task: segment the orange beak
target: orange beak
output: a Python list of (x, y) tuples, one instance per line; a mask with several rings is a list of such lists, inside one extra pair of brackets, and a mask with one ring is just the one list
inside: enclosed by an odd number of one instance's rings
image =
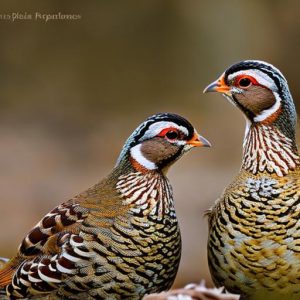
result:
[(210, 84), (204, 89), (203, 93), (214, 92), (218, 92), (228, 94), (230, 93), (230, 88), (225, 82), (224, 78), (224, 74), (222, 74), (219, 79)]
[(201, 136), (195, 131), (193, 136), (186, 144), (190, 145), (194, 147), (211, 147), (211, 146), (210, 142), (203, 137)]

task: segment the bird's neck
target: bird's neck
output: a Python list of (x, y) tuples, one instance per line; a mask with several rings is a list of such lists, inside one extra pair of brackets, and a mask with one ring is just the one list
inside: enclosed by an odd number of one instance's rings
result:
[(160, 220), (167, 214), (175, 215), (172, 188), (166, 176), (161, 171), (155, 170), (151, 170), (145, 171), (136, 169), (130, 160), (119, 162), (114, 171), (114, 177), (116, 181), (115, 186), (117, 191), (123, 200), (123, 205), (129, 205), (135, 214), (143, 216), (147, 215), (151, 215)]
[(300, 165), (300, 160), (295, 140), (288, 137), (274, 125), (267, 125), (260, 123), (248, 123), (246, 131), (243, 146), (243, 155), (242, 168), (254, 174), (261, 172), (274, 173), (281, 177), (286, 175)]
[(145, 174), (143, 175), (152, 174), (157, 174), (163, 176), (165, 174), (162, 169), (156, 166), (152, 168), (147, 167), (147, 164), (143, 164), (139, 161), (133, 157), (132, 157), (130, 153), (125, 154), (122, 159), (118, 161), (116, 166), (115, 167), (113, 172), (115, 176), (122, 175), (135, 172)]

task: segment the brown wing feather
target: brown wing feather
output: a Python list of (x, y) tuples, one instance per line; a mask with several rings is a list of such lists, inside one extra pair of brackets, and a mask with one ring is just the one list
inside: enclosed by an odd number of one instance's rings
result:
[(80, 225), (86, 217), (88, 213), (88, 209), (82, 209), (77, 202), (71, 200), (56, 207), (40, 220), (40, 222), (29, 232), (20, 245), (18, 253), (16, 257), (4, 265), (4, 266), (0, 271), (0, 287), (4, 287), (12, 282), (14, 274), (21, 264), (26, 260), (33, 261), (36, 256), (43, 255), (52, 255), (59, 254), (60, 250), (58, 243), (62, 238), (62, 233), (68, 232), (70, 234), (79, 232)]
[(7, 289), (7, 295), (19, 298), (24, 298), (28, 296), (28, 294), (35, 295), (42, 293), (49, 293), (54, 290), (58, 289), (60, 284), (66, 276), (75, 274), (77, 270), (76, 265), (77, 262), (87, 262), (93, 254), (88, 250), (82, 237), (77, 234), (73, 234), (69, 232), (62, 232), (57, 234), (56, 246), (59, 251), (50, 255), (36, 255), (19, 262), (13, 273), (8, 274), (12, 275), (11, 282), (8, 282)]
[(77, 264), (88, 264), (90, 259), (95, 253), (90, 251), (87, 247), (85, 241), (81, 235), (81, 227), (82, 223), (90, 225), (90, 223), (97, 222), (97, 226), (104, 227), (110, 226), (112, 222), (101, 221), (101, 217), (106, 220), (112, 218), (128, 209), (122, 205), (118, 194), (111, 188), (112, 182), (107, 183), (105, 180), (92, 188), (70, 200), (56, 207), (45, 216), (38, 223), (28, 234), (23, 240), (19, 248), (17, 256), (8, 263), (0, 272), (0, 287), (6, 287), (7, 295), (18, 298), (24, 298), (29, 295), (45, 294), (58, 289), (61, 283), (66, 277), (71, 276), (77, 272)]
[(27, 257), (28, 256), (37, 255), (38, 253), (42, 253), (47, 250), (45, 246), (49, 239), (58, 233), (64, 231), (79, 232), (79, 226), (85, 218), (87, 216), (88, 210), (82, 209), (78, 203), (72, 200), (71, 200), (56, 207), (45, 216), (41, 220), (28, 234), (23, 240), (19, 248), (19, 255)]

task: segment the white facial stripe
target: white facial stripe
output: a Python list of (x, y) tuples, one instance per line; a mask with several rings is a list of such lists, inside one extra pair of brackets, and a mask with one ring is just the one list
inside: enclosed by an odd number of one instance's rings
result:
[(157, 169), (157, 168), (156, 164), (150, 161), (143, 156), (141, 152), (141, 144), (139, 144), (130, 149), (130, 151), (131, 157), (135, 160), (141, 165), (147, 169), (152, 170)]
[(264, 110), (253, 119), (256, 122), (260, 122), (268, 118), (269, 117), (279, 109), (281, 105), (281, 100), (279, 96), (276, 92), (273, 92), (273, 93), (275, 97), (276, 101), (274, 105), (268, 109)]
[(163, 129), (170, 128), (175, 128), (179, 130), (185, 134), (186, 136), (188, 135), (188, 131), (185, 127), (181, 126), (179, 126), (173, 122), (161, 121), (162, 122), (157, 122), (149, 126), (149, 128), (145, 133), (142, 139), (143, 140), (149, 139), (158, 135)]
[[(272, 69), (276, 70), (276, 72), (277, 72), (283, 77), (279, 79), (283, 80), (281, 79), (284, 78), (285, 78), (280, 70), (271, 64), (260, 60), (248, 60), (244, 61), (247, 63), (248, 62), (256, 62), (261, 64), (264, 65), (268, 66)], [(276, 76), (275, 72), (273, 75)]]
[(249, 69), (251, 70), (245, 70), (236, 72), (228, 76), (228, 80), (230, 81), (234, 78), (240, 75), (245, 75), (250, 76), (256, 79), (258, 83), (272, 90), (272, 91), (276, 91), (277, 89), (277, 87), (275, 83), (272, 78), (271, 79), (268, 75), (261, 71), (256, 69), (257, 70), (253, 70)]

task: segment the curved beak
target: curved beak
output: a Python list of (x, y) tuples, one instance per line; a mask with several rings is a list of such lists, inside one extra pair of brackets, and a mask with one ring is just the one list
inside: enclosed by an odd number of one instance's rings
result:
[(195, 131), (193, 136), (186, 144), (190, 145), (194, 147), (211, 147), (211, 145), (209, 141), (200, 135)]
[(204, 89), (203, 93), (214, 92), (218, 92), (228, 94), (230, 94), (230, 88), (225, 82), (224, 78), (224, 74), (222, 74), (219, 79), (218, 79), (210, 84)]

